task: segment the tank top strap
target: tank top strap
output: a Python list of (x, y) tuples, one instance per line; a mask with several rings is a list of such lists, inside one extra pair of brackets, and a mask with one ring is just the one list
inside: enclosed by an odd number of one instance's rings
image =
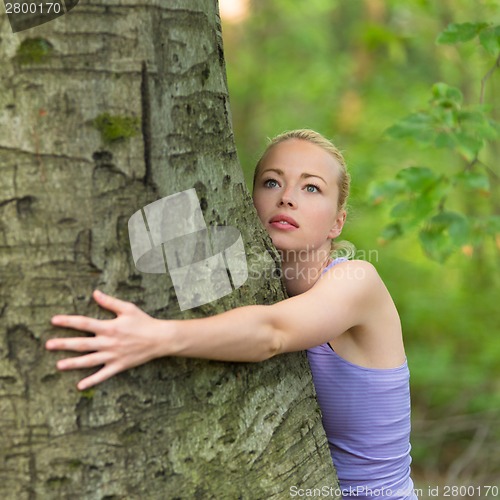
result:
[(348, 260), (348, 258), (346, 257), (338, 257), (328, 264), (322, 272), (322, 274), (323, 274), (334, 266), (342, 262), (344, 262)]

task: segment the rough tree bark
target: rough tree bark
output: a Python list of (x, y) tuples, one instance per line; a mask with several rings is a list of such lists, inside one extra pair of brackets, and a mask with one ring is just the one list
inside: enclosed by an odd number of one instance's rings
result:
[(82, 373), (58, 373), (55, 369), (56, 354), (44, 352), (44, 341), (63, 332), (52, 329), (48, 319), (57, 312), (108, 317), (90, 298), (92, 290), (98, 287), (125, 300), (133, 301), (156, 317), (181, 317), (168, 276), (138, 273), (131, 258), (126, 222), (135, 211), (160, 198), (195, 186), (207, 223), (236, 226), (243, 235), (251, 276), (244, 286), (221, 300), (184, 313), (182, 317), (206, 316), (240, 305), (276, 301), (283, 297), (279, 280), (256, 276), (275, 266), (269, 241), (259, 226), (237, 160), (231, 127), (219, 20), (215, 1), (174, 0), (142, 3), (123, 0), (83, 1), (67, 15), (34, 29), (12, 35), (6, 16), (0, 17), (0, 424), (0, 497), (19, 500), (37, 498), (126, 499), (205, 498), (284, 498), (292, 485), (308, 488), (337, 485), (304, 354), (285, 355), (261, 364), (236, 364), (165, 358), (120, 375), (93, 390), (80, 393), (74, 388)]

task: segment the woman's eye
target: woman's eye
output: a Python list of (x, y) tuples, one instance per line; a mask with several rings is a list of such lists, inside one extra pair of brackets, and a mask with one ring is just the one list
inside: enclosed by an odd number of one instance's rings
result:
[(308, 184), (306, 187), (306, 191), (312, 193), (318, 192), (320, 191), (319, 187), (311, 184)]
[(270, 188), (274, 188), (279, 186), (278, 182), (274, 179), (269, 179), (264, 182), (264, 186)]

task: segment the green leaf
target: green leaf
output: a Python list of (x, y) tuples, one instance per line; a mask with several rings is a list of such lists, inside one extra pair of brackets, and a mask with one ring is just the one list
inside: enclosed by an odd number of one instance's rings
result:
[(457, 146), (457, 142), (456, 138), (453, 133), (445, 132), (440, 132), (436, 135), (435, 142), (436, 147), (440, 148), (444, 148), (453, 149)]
[(381, 237), (383, 241), (390, 241), (395, 239), (403, 235), (403, 229), (400, 223), (394, 223), (386, 226), (383, 230), (381, 234)]
[(480, 139), (491, 140), (497, 139), (499, 132), (498, 125), (494, 120), (490, 120), (484, 111), (477, 110), (479, 111), (460, 111), (457, 115), (459, 121), (464, 128), (468, 130)]
[(436, 41), (440, 44), (452, 44), (469, 41), (475, 37), (480, 31), (489, 26), (488, 23), (452, 23), (439, 35)]
[(434, 230), (431, 228), (420, 230), (419, 237), (422, 246), (425, 252), (428, 257), (441, 263), (445, 261), (453, 252), (453, 249), (450, 243), (448, 235), (446, 233)]
[(403, 200), (395, 205), (391, 210), (390, 215), (395, 218), (402, 218), (409, 217), (413, 212), (412, 200)]
[(449, 241), (456, 246), (460, 246), (466, 243), (468, 240), (470, 232), (470, 225), (467, 218), (458, 212), (450, 211), (443, 211), (430, 219), (427, 226), (423, 231), (427, 233), (434, 233), (447, 234), (449, 237)]
[(376, 205), (380, 203), (386, 199), (391, 199), (405, 192), (405, 187), (403, 183), (398, 180), (393, 179), (385, 181), (376, 182), (371, 185), (369, 189), (369, 198), (370, 202)]
[(457, 110), (459, 109), (458, 105), (449, 100), (447, 101), (435, 102), (437, 105), (433, 111), (433, 114), (435, 121), (436, 136), (434, 142), (435, 143), (438, 135), (444, 131), (448, 132), (454, 129), (458, 126)]
[(405, 219), (410, 226), (417, 226), (420, 222), (428, 217), (432, 212), (436, 210), (437, 205), (450, 188), (449, 180), (445, 176), (441, 175), (426, 167), (411, 167), (401, 170), (396, 174), (396, 179), (405, 185), (405, 190), (408, 194), (408, 198), (395, 205), (392, 209), (390, 215), (397, 219)]
[(442, 212), (431, 218), (428, 222), (425, 228), (420, 231), (419, 238), (426, 254), (433, 259), (438, 261), (443, 262), (458, 248), (464, 245), (469, 241), (470, 235), (470, 225), (467, 218), (456, 212), (449, 211)]
[(442, 82), (437, 82), (432, 87), (432, 93), (434, 97), (441, 106), (446, 107), (450, 107), (453, 105), (461, 105), (463, 101), (463, 96), (461, 91), (457, 88), (448, 85)]
[(413, 166), (400, 170), (396, 175), (396, 179), (403, 181), (408, 188), (413, 192), (419, 193), (430, 187), (432, 185), (436, 183), (441, 178), (434, 171), (426, 167), (421, 167)]
[(469, 162), (473, 161), (477, 156), (484, 145), (484, 141), (478, 138), (471, 136), (464, 132), (459, 132), (455, 134), (458, 142), (457, 147), (457, 151), (463, 155)]
[(435, 132), (433, 128), (434, 122), (433, 117), (427, 113), (421, 112), (419, 113), (415, 113), (408, 116), (401, 120), (393, 126), (387, 129), (386, 133), (391, 137), (396, 139), (405, 138), (411, 138), (423, 143), (432, 143), (435, 136)]
[(441, 219), (444, 224), (445, 222), (452, 243), (458, 247), (464, 245), (468, 241), (470, 230), (469, 220), (460, 213), (448, 211), (450, 212), (443, 212), (436, 217)]
[(438, 199), (431, 195), (425, 194), (415, 199), (414, 212), (414, 216), (417, 221), (421, 221), (427, 217), (435, 210)]
[(479, 38), (481, 44), (489, 54), (493, 56), (497, 56), (500, 51), (500, 26), (495, 26), (488, 29), (481, 31)]
[(465, 171), (458, 173), (455, 177), (458, 181), (466, 187), (472, 189), (479, 190), (485, 192), (490, 192), (490, 184), (488, 176), (483, 173), (476, 171)]
[(394, 206), (390, 214), (393, 217), (397, 219), (406, 219), (406, 224), (410, 226), (415, 226), (430, 215), (435, 209), (436, 204), (432, 197), (426, 196), (417, 196), (419, 197), (412, 198), (408, 200), (404, 200)]

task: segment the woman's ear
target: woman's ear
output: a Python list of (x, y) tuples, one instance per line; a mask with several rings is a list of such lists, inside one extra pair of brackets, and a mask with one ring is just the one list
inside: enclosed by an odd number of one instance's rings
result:
[(338, 212), (335, 222), (330, 231), (328, 235), (329, 239), (333, 239), (337, 237), (341, 234), (346, 218), (346, 212), (347, 211), (343, 210)]

